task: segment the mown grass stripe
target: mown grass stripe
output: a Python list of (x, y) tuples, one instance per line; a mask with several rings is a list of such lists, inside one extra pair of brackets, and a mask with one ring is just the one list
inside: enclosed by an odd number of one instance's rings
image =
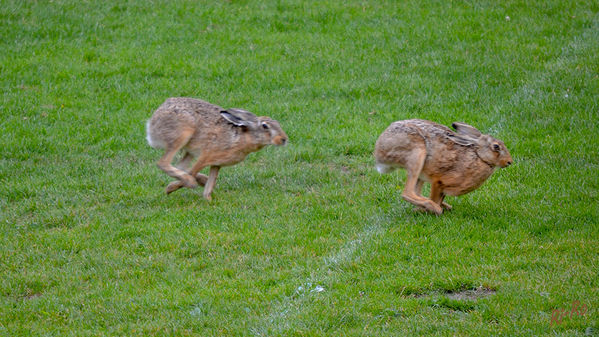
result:
[(272, 309), (258, 320), (250, 330), (253, 335), (258, 336), (263, 336), (278, 335), (291, 329), (293, 322), (290, 318), (295, 316), (303, 310), (303, 304), (309, 301), (311, 297), (321, 292), (334, 292), (336, 289), (328, 289), (322, 285), (330, 284), (329, 280), (337, 273), (342, 272), (344, 265), (355, 260), (359, 260), (361, 247), (369, 242), (372, 238), (383, 233), (384, 229), (384, 224), (390, 220), (382, 217), (376, 217), (367, 222), (371, 224), (366, 227), (351, 240), (347, 242), (339, 249), (323, 259), (323, 263), (315, 270), (310, 273), (310, 278), (296, 287), (296, 291), (291, 296), (287, 296), (280, 299), (271, 304)]

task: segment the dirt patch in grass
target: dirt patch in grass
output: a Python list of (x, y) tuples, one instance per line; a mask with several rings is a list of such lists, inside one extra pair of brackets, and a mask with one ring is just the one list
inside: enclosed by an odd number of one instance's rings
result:
[(478, 299), (485, 298), (497, 293), (495, 289), (480, 286), (480, 287), (462, 289), (452, 290), (445, 289), (441, 292), (437, 291), (419, 296), (426, 299), (431, 307), (446, 308), (455, 311), (469, 312), (476, 309), (476, 303)]
[(474, 301), (481, 298), (485, 298), (495, 294), (496, 290), (492, 288), (483, 286), (478, 286), (480, 287), (456, 289), (443, 289), (428, 291), (424, 291), (416, 289), (409, 289), (403, 288), (399, 294), (404, 297), (410, 298), (416, 298), (437, 297), (440, 295), (452, 300), (465, 301)]
[(450, 299), (457, 300), (465, 300), (474, 301), (480, 298), (485, 298), (495, 294), (496, 290), (489, 288), (483, 286), (472, 289), (467, 289), (459, 291), (449, 291), (444, 294)]

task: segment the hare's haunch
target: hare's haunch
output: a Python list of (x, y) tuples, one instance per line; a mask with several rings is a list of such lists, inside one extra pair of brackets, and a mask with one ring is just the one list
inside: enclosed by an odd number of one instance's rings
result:
[[(374, 153), (377, 169), (381, 173), (387, 173), (399, 168), (405, 168), (407, 172), (407, 180), (402, 195), (405, 200), (427, 211), (438, 214), (452, 207), (442, 201), (446, 195), (457, 196), (470, 192), (482, 185), (497, 167), (503, 168), (511, 165), (513, 161), (509, 152), (503, 142), (488, 135), (483, 134), (475, 128), (467, 124), (456, 122), (451, 125), (457, 131), (455, 132), (445, 126), (426, 120), (413, 119), (394, 122), (381, 134), (376, 143)], [(423, 197), (421, 192), (424, 181), (431, 184), (430, 198)]]
[[(226, 109), (198, 99), (188, 98), (168, 98), (154, 113), (147, 123), (147, 139), (150, 146), (166, 150), (164, 154), (157, 164), (167, 175), (178, 179), (167, 186), (166, 193), (170, 193), (182, 187), (194, 188), (200, 185), (205, 186), (203, 196), (210, 201), (220, 167), (233, 165), (243, 161), (248, 154), (259, 150), (268, 145), (283, 145), (287, 142), (288, 138), (278, 122), (268, 117), (258, 117), (247, 111), (240, 109)], [(171, 164), (175, 155), (182, 148), (184, 153), (182, 158), (176, 167)], [(198, 172), (207, 166), (210, 166), (209, 177)], [(191, 164), (196, 157), (195, 163)]]

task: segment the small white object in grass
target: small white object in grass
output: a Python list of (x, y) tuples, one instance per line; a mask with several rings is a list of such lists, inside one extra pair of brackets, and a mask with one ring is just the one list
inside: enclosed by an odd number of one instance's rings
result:
[(312, 288), (311, 292), (315, 292), (319, 293), (325, 291), (325, 290), (322, 286), (318, 285), (313, 289)]
[(324, 287), (320, 286), (321, 285), (316, 285), (312, 288), (312, 283), (309, 282), (299, 287), (295, 290), (297, 295), (302, 295), (302, 296), (306, 294), (306, 292), (315, 293), (313, 292), (319, 293), (325, 291)]
[(508, 16), (506, 16), (505, 19), (506, 21), (510, 21), (510, 17)]
[(203, 315), (203, 312), (200, 306), (195, 306), (190, 312), (190, 313), (192, 316), (196, 316), (198, 317)]

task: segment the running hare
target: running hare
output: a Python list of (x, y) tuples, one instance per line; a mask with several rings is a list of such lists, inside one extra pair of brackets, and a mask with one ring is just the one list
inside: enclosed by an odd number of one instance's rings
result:
[[(203, 194), (204, 198), (210, 200), (220, 167), (233, 165), (243, 161), (249, 153), (255, 152), (268, 145), (284, 145), (288, 138), (278, 122), (268, 117), (258, 117), (247, 111), (240, 109), (225, 109), (201, 100), (190, 98), (168, 98), (155, 112), (147, 124), (147, 140), (151, 147), (165, 149), (165, 153), (158, 162), (158, 167), (168, 175), (178, 179), (167, 186), (166, 193), (170, 193), (182, 187), (195, 188), (198, 184), (205, 187)], [(172, 164), (173, 158), (181, 148), (185, 152), (176, 168)], [(209, 177), (197, 172), (210, 165)], [(191, 165), (193, 158), (198, 157), (192, 167)]]
[[(446, 195), (458, 196), (470, 192), (482, 185), (497, 167), (506, 167), (512, 164), (512, 158), (503, 142), (481, 132), (470, 125), (456, 122), (451, 124), (457, 133), (445, 126), (426, 120), (413, 119), (394, 122), (381, 134), (376, 143), (374, 153), (377, 169), (381, 173), (388, 173), (399, 167), (407, 169), (407, 179), (402, 196), (407, 201), (424, 210), (442, 215), (443, 209), (452, 209), (443, 200)], [(430, 199), (421, 195), (423, 182), (429, 182), (431, 186)]]

